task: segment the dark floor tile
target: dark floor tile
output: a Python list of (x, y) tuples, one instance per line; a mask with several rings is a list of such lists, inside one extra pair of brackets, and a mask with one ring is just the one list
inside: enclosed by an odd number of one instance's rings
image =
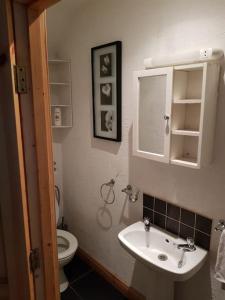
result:
[(72, 261), (67, 265), (64, 268), (65, 273), (70, 283), (72, 282), (81, 276), (82, 276), (88, 272), (91, 271), (91, 268), (79, 257), (75, 255)]
[(144, 206), (150, 209), (154, 209), (154, 197), (149, 195), (143, 194), (143, 206)]
[(91, 272), (91, 273), (76, 281), (72, 284), (72, 287), (81, 298), (85, 300), (127, 300), (124, 296), (111, 285), (96, 273), (95, 272)]
[(61, 293), (61, 300), (81, 300), (81, 298), (69, 287), (65, 292)]

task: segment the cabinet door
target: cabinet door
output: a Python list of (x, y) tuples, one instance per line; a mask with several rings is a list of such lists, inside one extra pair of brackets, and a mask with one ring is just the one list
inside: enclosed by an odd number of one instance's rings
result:
[(170, 67), (166, 68), (162, 68), (140, 71), (134, 73), (135, 91), (135, 104), (134, 127), (134, 155), (163, 162), (169, 162), (170, 140), (170, 119), (171, 113), (172, 91), (172, 83), (173, 69)]

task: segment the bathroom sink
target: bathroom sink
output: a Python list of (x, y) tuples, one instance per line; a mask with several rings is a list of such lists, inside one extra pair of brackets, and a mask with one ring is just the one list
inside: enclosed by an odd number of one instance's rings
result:
[[(182, 258), (183, 250), (177, 247), (178, 244), (184, 244), (187, 242), (180, 238), (176, 238), (155, 226), (151, 226), (149, 233), (145, 231), (143, 222), (138, 222), (129, 226), (120, 232), (118, 236), (120, 242), (125, 249), (132, 255), (154, 270), (164, 272), (174, 281), (185, 281), (194, 275), (203, 265), (207, 256), (207, 251), (200, 248), (201, 247), (196, 246), (196, 250), (192, 252), (185, 252)], [(182, 259), (182, 265), (178, 268), (178, 262)]]

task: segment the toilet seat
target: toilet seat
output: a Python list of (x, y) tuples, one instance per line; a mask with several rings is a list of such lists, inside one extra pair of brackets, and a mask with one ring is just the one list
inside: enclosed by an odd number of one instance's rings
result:
[[(61, 242), (63, 243), (60, 253), (58, 250), (58, 259), (61, 260), (62, 260), (74, 254), (76, 251), (78, 247), (78, 242), (75, 236), (74, 236), (70, 233), (66, 231), (57, 229), (57, 239), (60, 238), (61, 238)], [(57, 247), (58, 245), (58, 240), (57, 242)], [(65, 250), (63, 249), (65, 246)]]

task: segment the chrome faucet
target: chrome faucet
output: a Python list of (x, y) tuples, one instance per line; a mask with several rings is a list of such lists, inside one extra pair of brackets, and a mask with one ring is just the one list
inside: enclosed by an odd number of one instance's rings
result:
[(143, 220), (145, 231), (148, 232), (150, 231), (151, 223), (150, 218), (146, 217), (145, 216)]
[(185, 244), (178, 244), (177, 247), (178, 249), (182, 249), (186, 252), (192, 252), (196, 250), (195, 244), (194, 243), (194, 239), (190, 237), (186, 237), (188, 238), (186, 239), (187, 243)]
[(181, 268), (182, 267), (184, 262), (184, 258), (185, 252), (192, 252), (196, 250), (196, 248), (194, 244), (194, 239), (190, 237), (186, 238), (187, 242), (186, 244), (178, 244), (177, 247), (178, 249), (182, 249), (182, 254), (180, 260), (178, 262), (178, 268)]

